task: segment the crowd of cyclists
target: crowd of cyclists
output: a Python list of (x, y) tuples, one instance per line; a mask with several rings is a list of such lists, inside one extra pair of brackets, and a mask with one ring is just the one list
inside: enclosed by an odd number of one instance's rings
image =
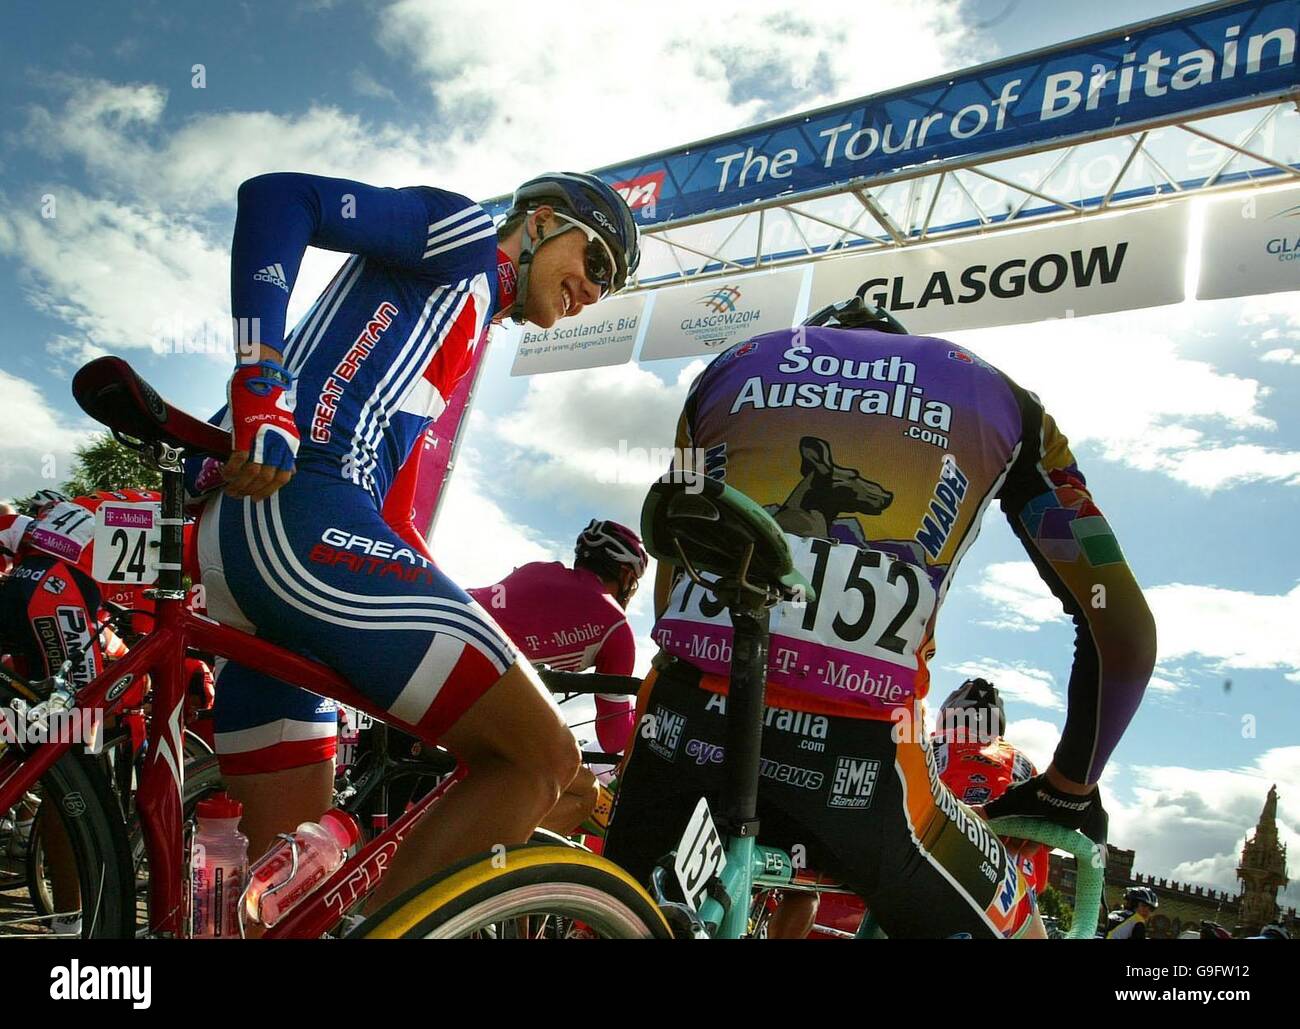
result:
[[(231, 461), (191, 461), (185, 564), (212, 617), (333, 666), (391, 715), (394, 728), (451, 751), (471, 772), (423, 821), (384, 879), (380, 902), (448, 864), (544, 828), (565, 835), (604, 833), (604, 854), (642, 881), (674, 843), (698, 797), (717, 795), (724, 756), (727, 667), (692, 651), (691, 635), (717, 620), (664, 561), (654, 584), (656, 660), (636, 699), (598, 694), (594, 732), (601, 752), (621, 758), (617, 772), (583, 767), (574, 735), (533, 666), (632, 676), (637, 644), (625, 611), (650, 563), (637, 532), (612, 520), (592, 520), (577, 538), (573, 564), (532, 562), (485, 586), (462, 590), (440, 570), (412, 518), (421, 441), (492, 326), (508, 316), (544, 328), (625, 287), (640, 263), (638, 226), (623, 199), (595, 176), (550, 173), (523, 184), (500, 225), (469, 199), (432, 187), (391, 189), (303, 174), (261, 175), (240, 187), (232, 254), (232, 316), (262, 333), (239, 357), (215, 422), (233, 433)], [(793, 847), (856, 892), (856, 898), (792, 892), (781, 898), (766, 930), (772, 938), (804, 938), (829, 924), (855, 925), (868, 907), (889, 936), (1045, 937), (1037, 900), (1049, 878), (1046, 848), (991, 836), (980, 819), (1019, 814), (1080, 830), (1103, 845), (1108, 824), (1096, 781), (1138, 707), (1155, 659), (1155, 626), (1140, 589), (1065, 440), (1036, 396), (960, 345), (910, 334), (893, 318), (855, 299), (817, 313), (802, 326), (749, 339), (717, 356), (692, 384), (678, 428), (677, 453), (710, 453), (710, 473), (764, 505), (787, 536), (820, 596), (774, 621), (759, 807), (765, 840)], [(1074, 622), (1076, 635), (1062, 740), (1043, 772), (1005, 738), (1006, 712), (995, 684), (975, 677), (952, 690), (926, 731), (938, 609), (990, 503), (996, 499), (1033, 564)], [(46, 489), (0, 515), (0, 640), (11, 670), (37, 680), (67, 669), (72, 683), (88, 682), (150, 628), (150, 594), (94, 580), (94, 511), (104, 501), (151, 502), (158, 494), (124, 487), (72, 498)], [(248, 668), (193, 653), (186, 664), (191, 709), (215, 750), (253, 853), (330, 807), (340, 726), (334, 705)], [(308, 315), (286, 332), (286, 306), (308, 245), (349, 255)], [(1136, 885), (1104, 923), (1107, 938), (1140, 939), (1159, 899)], [(56, 882), (56, 901), (75, 912), (75, 886)], [(135, 684), (130, 708), (145, 706), (148, 681)], [(31, 830), (18, 811), (8, 819), (12, 837)], [(81, 930), (74, 913), (58, 929)]]

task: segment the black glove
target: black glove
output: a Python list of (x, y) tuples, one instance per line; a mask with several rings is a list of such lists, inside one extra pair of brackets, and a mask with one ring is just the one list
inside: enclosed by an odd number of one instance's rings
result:
[(1108, 830), (1108, 817), (1102, 804), (1099, 789), (1085, 796), (1063, 792), (1052, 785), (1044, 773), (1009, 788), (1001, 797), (985, 805), (984, 811), (989, 820), (1010, 816), (1040, 818), (1070, 829), (1080, 830), (1090, 839), (1099, 844), (1105, 844)]

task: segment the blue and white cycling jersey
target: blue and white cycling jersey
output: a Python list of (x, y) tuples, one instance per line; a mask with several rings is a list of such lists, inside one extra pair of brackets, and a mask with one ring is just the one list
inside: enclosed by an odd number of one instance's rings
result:
[[(353, 682), (400, 725), (426, 738), (437, 738), (518, 660), (513, 648), (489, 615), (430, 561), (422, 547), (384, 519), (384, 501), (398, 473), (470, 364), (498, 303), (498, 236), (486, 212), (463, 196), (428, 187), (383, 189), (345, 180), (279, 172), (250, 180), (241, 187), (232, 256), (232, 311), (243, 333), (280, 351), (295, 380), (295, 420), (301, 438), (294, 477), (267, 500), (213, 496), (201, 517), (197, 549), (209, 614), (324, 662)], [(261, 773), (329, 760), (335, 740), (333, 705), (232, 661), (220, 668), (215, 712), (217, 749), (225, 774)], [(345, 251), (351, 255), (302, 321), (285, 337), (285, 312), (306, 246)]]
[[(247, 334), (255, 324), (262, 343), (282, 350), (284, 363), (296, 379), (296, 422), (301, 438), (297, 464), (300, 471), (326, 471), (361, 486), (381, 503), (404, 460), (467, 368), (497, 305), (497, 235), (491, 219), (480, 206), (460, 195), (431, 187), (378, 188), (352, 181), (292, 173), (277, 173), (253, 178), (241, 186), (232, 260), (232, 314)], [(352, 254), (301, 322), (284, 337), (285, 312), (304, 250), (308, 245)]]

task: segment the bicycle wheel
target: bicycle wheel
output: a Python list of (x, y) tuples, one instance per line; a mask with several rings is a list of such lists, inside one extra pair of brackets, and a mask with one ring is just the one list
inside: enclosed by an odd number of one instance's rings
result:
[(628, 938), (671, 938), (671, 931), (652, 899), (627, 873), (607, 860), (581, 849), (531, 843), (510, 847), (498, 855), (470, 859), (448, 869), (398, 898), (361, 924), (348, 938)]
[[(40, 807), (56, 812), (68, 840), (79, 888), (80, 907), (62, 914), (82, 913), (82, 938), (128, 938), (134, 935), (135, 913), (134, 879), (126, 828), (116, 814), (116, 804), (98, 767), (84, 755), (69, 752), (46, 773), (39, 782)], [(16, 897), (10, 895), (0, 899), (0, 936), (49, 935), (52, 931), (52, 914), (38, 911), (27, 896)], [(51, 889), (42, 869), (39, 894)], [(28, 855), (29, 863), (40, 844), (36, 839)]]

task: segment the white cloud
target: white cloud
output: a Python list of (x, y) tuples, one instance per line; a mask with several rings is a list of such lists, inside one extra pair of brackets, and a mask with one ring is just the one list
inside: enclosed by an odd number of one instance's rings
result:
[(1260, 360), (1265, 362), (1287, 364), (1295, 364), (1300, 365), (1300, 351), (1292, 348), (1275, 348), (1261, 355)]
[(93, 197), (65, 188), (54, 192), (53, 217), (43, 217), (39, 208), (27, 210), (11, 205), (0, 213), (0, 253), (17, 260), (23, 268), (23, 285), (32, 306), (63, 321), (70, 329), (57, 339), (55, 349), (75, 362), (115, 349), (170, 345), (169, 340), (191, 341), (210, 334), (219, 341), (212, 349), (222, 353), (221, 340), (225, 340), (222, 363), (230, 364), (228, 256), (224, 246), (213, 245), (195, 220), (166, 213), (159, 207), (136, 206)]
[(1044, 719), (1031, 719), (1010, 720), (1003, 737), (1009, 742), (1024, 753), (1034, 764), (1040, 772), (1045, 771), (1052, 761), (1061, 737), (1060, 727)]
[[(1110, 840), (1114, 845), (1136, 850), (1135, 870), (1235, 892), (1239, 889), (1234, 873), (1245, 837), (1254, 830), (1270, 785), (1277, 784), (1279, 796), (1278, 836), (1291, 855), (1300, 852), (1300, 746), (1276, 748), (1263, 753), (1251, 767), (1236, 769), (1200, 769), (1178, 766), (1137, 766), (1129, 769), (1137, 781), (1129, 802), (1108, 791), (1105, 802), (1111, 818)], [(1300, 904), (1300, 883), (1293, 878), (1293, 885), (1282, 894), (1285, 907)]]
[[(1065, 710), (1064, 699), (1054, 690), (1054, 678), (1050, 672), (1027, 665), (1021, 662), (1008, 663), (986, 658), (982, 658), (953, 665), (942, 665), (943, 671), (952, 671), (963, 678), (982, 677), (995, 684), (1005, 700), (1017, 701), (1039, 707), (1057, 710)], [(936, 695), (936, 709), (942, 698)]]
[(553, 561), (561, 558), (566, 548), (545, 539), (506, 514), (489, 492), (489, 487), (476, 469), (482, 465), (480, 456), (472, 448), (465, 448), (459, 458), (430, 545), (439, 566), (453, 581), (464, 588), (484, 586), (498, 581), (518, 566), (533, 561)]
[(0, 498), (26, 495), (37, 489), (54, 487), (70, 474), (74, 448), (88, 441), (90, 426), (81, 418), (82, 428), (70, 428), (66, 418), (60, 416), (33, 383), (0, 370)]
[(1213, 661), (1223, 668), (1279, 669), (1294, 679), (1300, 679), (1300, 637), (1294, 629), (1300, 622), (1300, 585), (1281, 595), (1258, 594), (1213, 586), (1172, 583), (1143, 591), (1157, 619), (1158, 659), (1163, 662), (1194, 655)]
[(668, 385), (651, 372), (634, 364), (532, 377), (517, 409), (495, 423), (495, 433), (519, 451), (505, 462), (517, 485), (534, 496), (636, 526), (639, 522), (639, 512), (648, 484), (666, 470), (687, 388), (702, 365), (696, 361), (681, 372), (676, 381)]
[[(938, 74), (984, 56), (976, 47), (954, 0), (918, 0), (872, 5), (870, 15), (850, 0), (828, 0), (805, 12), (776, 0), (753, 0), (742, 8), (662, 0), (651, 5), (623, 5), (605, 18), (585, 18), (578, 27), (565, 17), (537, 17), (505, 2), (475, 9), (476, 32), (465, 32), (454, 0), (399, 0), (377, 18), (379, 42), (423, 73), (442, 120), (464, 134), (466, 143), (490, 151), (498, 167), (485, 170), (484, 186), (504, 193), (520, 175), (550, 167), (589, 168), (669, 147), (775, 116)], [(852, 41), (856, 39), (925, 40), (921, 46), (872, 46), (869, 60)]]
[[(1132, 314), (1051, 322), (1052, 346), (1042, 346), (1043, 325), (1005, 327), (953, 334), (1025, 387), (1036, 392), (1074, 446), (1088, 442), (1099, 449), (1104, 457), (1140, 470), (1159, 473), (1206, 492), (1252, 482), (1300, 483), (1300, 452), (1241, 439), (1245, 433), (1274, 434), (1279, 426), (1260, 411), (1270, 391), (1255, 379), (1221, 371), (1211, 363), (1183, 355), (1176, 340), (1193, 338), (1206, 319), (1204, 304), (1165, 308), (1158, 322), (1153, 318), (1134, 327)], [(1070, 363), (1069, 374), (1061, 374), (1061, 353), (1082, 355)]]
[(996, 615), (994, 619), (978, 623), (993, 628), (1021, 631), (1036, 631), (1042, 624), (1065, 621), (1065, 616), (1060, 601), (1052, 594), (1031, 562), (1027, 561), (994, 562), (985, 568), (983, 578), (974, 585), (973, 590), (996, 608)]

